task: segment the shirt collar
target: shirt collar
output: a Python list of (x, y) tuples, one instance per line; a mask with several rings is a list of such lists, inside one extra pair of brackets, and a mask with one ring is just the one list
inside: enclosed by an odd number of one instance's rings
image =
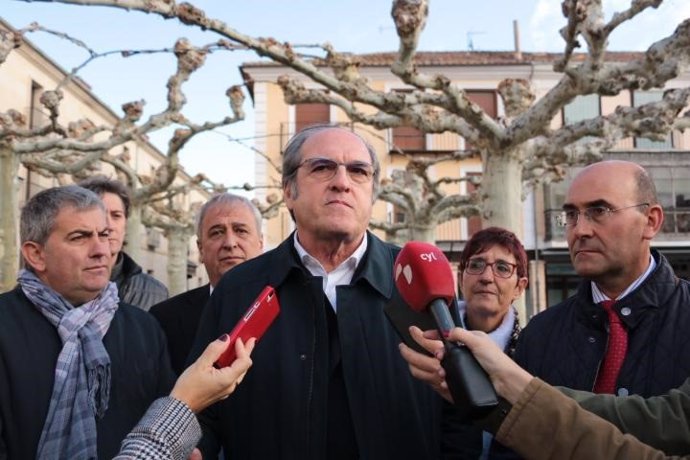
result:
[[(307, 269), (314, 275), (323, 275), (328, 274), (321, 264), (317, 259), (307, 252), (305, 248), (300, 244), (296, 230), (293, 237), (294, 246), (300, 259)], [(365, 234), (360, 244), (350, 256), (337, 267), (335, 269), (342, 267), (345, 264), (353, 270), (358, 266), (367, 250), (367, 235)]]

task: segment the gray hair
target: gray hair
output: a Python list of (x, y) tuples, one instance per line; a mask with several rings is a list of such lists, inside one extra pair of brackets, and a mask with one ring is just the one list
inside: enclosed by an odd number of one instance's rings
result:
[(29, 241), (44, 245), (47, 241), (54, 228), (56, 217), (61, 210), (67, 207), (71, 207), (78, 211), (83, 211), (95, 208), (105, 211), (105, 207), (101, 199), (96, 193), (76, 185), (70, 185), (46, 189), (31, 197), (21, 210), (20, 225), (20, 240), (22, 244)]
[(226, 192), (221, 194), (216, 195), (209, 199), (200, 209), (197, 216), (196, 223), (197, 238), (202, 239), (201, 231), (201, 227), (208, 211), (213, 206), (222, 204), (229, 205), (241, 204), (247, 207), (251, 211), (254, 216), (257, 232), (260, 237), (262, 233), (262, 217), (260, 212), (256, 206), (248, 199), (242, 196)]
[(380, 165), (375, 151), (369, 142), (357, 133), (336, 124), (315, 124), (301, 130), (292, 137), (288, 142), (283, 153), (282, 174), (282, 185), (284, 189), (288, 185), (294, 198), (298, 193), (296, 181), (296, 175), (302, 159), (300, 150), (307, 139), (321, 132), (332, 129), (340, 129), (351, 133), (358, 137), (364, 144), (370, 156), (373, 169), (372, 203), (376, 200), (379, 191)]

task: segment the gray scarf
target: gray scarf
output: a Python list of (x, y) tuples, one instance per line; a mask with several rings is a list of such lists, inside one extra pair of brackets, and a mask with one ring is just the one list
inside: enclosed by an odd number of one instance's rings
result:
[(54, 385), (48, 412), (37, 450), (37, 459), (97, 459), (97, 447), (96, 418), (101, 418), (107, 409), (110, 391), (110, 359), (102, 341), (118, 306), (119, 300), (115, 284), (110, 282), (95, 299), (76, 308), (63, 297), (40, 280), (30, 271), (20, 270), (18, 281), (24, 293), (37, 309), (57, 330), (63, 345), (56, 363)]

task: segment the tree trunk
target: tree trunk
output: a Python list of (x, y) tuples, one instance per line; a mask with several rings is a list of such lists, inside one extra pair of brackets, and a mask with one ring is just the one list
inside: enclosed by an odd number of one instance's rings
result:
[(132, 203), (129, 216), (127, 221), (126, 232), (126, 243), (125, 251), (136, 261), (141, 260), (142, 250), (142, 207)]
[(187, 290), (187, 252), (190, 233), (189, 229), (173, 227), (166, 230), (165, 235), (168, 241), (168, 288), (171, 297)]
[(435, 244), (436, 228), (438, 222), (434, 222), (427, 225), (412, 225), (409, 229), (409, 240), (420, 241)]
[[(483, 227), (494, 226), (502, 227), (514, 232), (521, 241), (523, 240), (522, 208), (523, 204), (522, 195), (522, 165), (519, 159), (519, 151), (512, 151), (501, 155), (494, 151), (485, 156), (483, 176), (482, 175), (481, 192), (484, 197), (482, 218), (483, 222)], [(515, 302), (519, 317), (520, 324), (525, 325), (527, 320), (524, 296)]]
[(19, 206), (16, 186), (19, 164), (16, 154), (6, 143), (0, 143), (0, 218), (1, 222), (0, 227), (0, 292), (9, 291), (16, 283), (16, 278), (19, 265), (19, 256), (17, 232), (17, 227), (19, 219)]
[(484, 197), (482, 219), (485, 227), (492, 226), (498, 226), (511, 230), (522, 240), (522, 166), (515, 151), (501, 155), (493, 152), (486, 156), (484, 163), (485, 168), (483, 172), (481, 187), (481, 192)]

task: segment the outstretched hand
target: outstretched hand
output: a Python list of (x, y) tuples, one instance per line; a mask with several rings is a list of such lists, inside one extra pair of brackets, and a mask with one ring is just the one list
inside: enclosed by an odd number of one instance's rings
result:
[[(522, 392), (533, 377), (526, 371), (521, 368), (496, 345), (487, 334), (479, 331), (469, 331), (459, 327), (451, 330), (447, 340), (463, 343), (470, 350), (489, 376), (498, 394), (510, 402), (515, 403)], [(422, 331), (413, 325), (409, 330), (413, 339), (434, 356), (429, 356), (415, 351), (403, 344), (398, 345), (402, 356), (408, 364), (411, 374), (415, 377), (431, 385), (433, 389), (452, 404), (453, 400), (445, 379), (445, 372), (441, 364), (444, 354), (444, 348), (436, 330)]]
[(227, 398), (241, 382), (245, 374), (252, 364), (250, 356), (255, 344), (255, 339), (250, 339), (246, 345), (238, 338), (235, 343), (236, 359), (230, 366), (219, 369), (213, 366), (216, 361), (229, 346), (227, 334), (210, 343), (200, 357), (183, 372), (177, 380), (170, 396), (182, 401), (196, 414), (215, 402)]
[(453, 328), (450, 333), (448, 339), (464, 344), (470, 350), (489, 376), (498, 394), (514, 405), (519, 396), (534, 377), (513, 361), (486, 333), (478, 331), (470, 331), (460, 328)]
[(446, 400), (453, 403), (453, 400), (445, 380), (445, 372), (442, 367), (440, 361), (443, 356), (444, 347), (436, 331), (427, 331), (423, 333), (417, 326), (411, 326), (409, 330), (412, 337), (419, 345), (429, 352), (433, 356), (425, 355), (414, 350), (402, 343), (399, 345), (400, 353), (407, 363), (411, 374), (416, 378), (427, 383)]

